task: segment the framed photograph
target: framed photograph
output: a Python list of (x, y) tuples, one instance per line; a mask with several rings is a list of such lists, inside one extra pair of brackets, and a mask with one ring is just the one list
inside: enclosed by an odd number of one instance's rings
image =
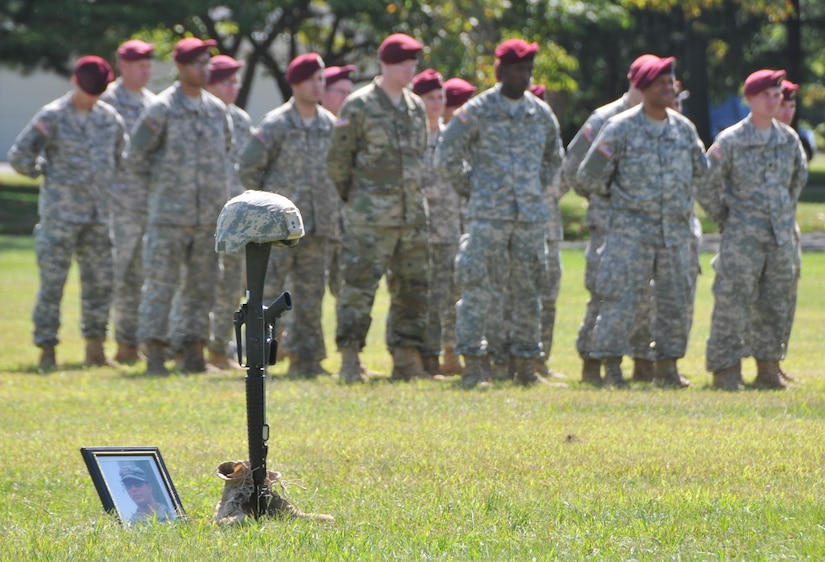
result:
[(157, 447), (82, 447), (81, 452), (104, 508), (107, 512), (115, 513), (124, 524), (131, 525), (152, 522), (165, 522), (174, 521), (185, 516), (182, 505)]

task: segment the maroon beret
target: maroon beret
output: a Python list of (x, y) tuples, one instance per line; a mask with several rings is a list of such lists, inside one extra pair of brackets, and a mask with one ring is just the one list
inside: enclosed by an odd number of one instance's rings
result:
[(526, 61), (532, 61), (538, 50), (538, 43), (535, 42), (530, 44), (520, 39), (510, 39), (497, 46), (495, 50), (495, 56), (503, 64), (511, 64)]
[(298, 84), (311, 77), (315, 72), (324, 68), (324, 62), (320, 55), (314, 52), (310, 52), (295, 57), (289, 64), (286, 75), (287, 82), (291, 85)]
[(92, 95), (101, 95), (106, 89), (108, 84), (114, 80), (114, 73), (112, 67), (103, 58), (96, 56), (84, 56), (77, 61), (74, 71), (78, 86), (85, 92)]
[(534, 84), (529, 87), (529, 90), (532, 94), (541, 99), (544, 100), (544, 96), (547, 90), (546, 86), (542, 84)]
[(345, 66), (333, 66), (325, 68), (324, 72), (326, 81), (326, 85), (327, 87), (336, 82), (342, 80), (351, 80), (350, 75), (356, 68), (354, 65), (347, 65)]
[(783, 100), (793, 100), (797, 98), (799, 92), (800, 86), (794, 83), (787, 80), (783, 80), (781, 86), (782, 90), (782, 94)]
[(210, 73), (209, 80), (209, 84), (214, 84), (222, 81), (230, 77), (237, 72), (238, 69), (244, 66), (245, 62), (236, 60), (228, 55), (217, 55), (209, 59), (209, 69)]
[(464, 104), (470, 99), (477, 88), (468, 82), (460, 78), (451, 78), (444, 82), (444, 86), (446, 98), (446, 107), (458, 107)]
[(189, 64), (211, 48), (217, 46), (217, 42), (212, 39), (204, 40), (194, 37), (189, 37), (179, 40), (173, 51), (173, 57), (176, 62), (182, 64)]
[(413, 38), (403, 33), (397, 33), (389, 36), (383, 41), (378, 50), (379, 59), (386, 64), (397, 64), (409, 60), (415, 60), (419, 52), (423, 50), (424, 46)]
[(640, 90), (644, 89), (660, 76), (666, 73), (672, 73), (675, 67), (676, 61), (674, 57), (658, 58), (650, 59), (645, 63), (639, 69), (633, 81), (634, 87)]
[(647, 62), (648, 62), (660, 59), (656, 56), (651, 54), (643, 54), (638, 57), (632, 62), (630, 66), (627, 74), (627, 78), (630, 83), (633, 83), (635, 78), (639, 71)]
[(155, 49), (154, 45), (145, 42), (141, 40), (134, 39), (125, 42), (118, 47), (117, 54), (119, 59), (129, 61), (145, 59), (151, 59)]
[(773, 87), (781, 87), (783, 81), (786, 77), (785, 70), (778, 70), (762, 69), (753, 73), (746, 78), (744, 85), (744, 96), (751, 96), (755, 95), (766, 89)]
[(420, 96), (437, 89), (443, 88), (444, 84), (442, 75), (432, 68), (428, 68), (415, 76), (412, 81), (412, 90), (415, 94)]

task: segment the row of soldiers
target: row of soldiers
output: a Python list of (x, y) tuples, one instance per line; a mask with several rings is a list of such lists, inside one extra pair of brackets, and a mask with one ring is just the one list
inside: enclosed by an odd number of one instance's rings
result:
[(675, 366), (686, 350), (698, 266), (695, 198), (723, 228), (722, 250), (716, 262), (715, 307), (707, 364), (719, 388), (741, 388), (741, 359), (751, 350), (760, 368), (756, 383), (773, 388), (785, 387), (778, 363), (787, 347), (799, 261), (792, 230), (796, 200), (806, 179), (805, 159), (795, 132), (774, 119), (782, 98), (782, 71), (758, 71), (744, 82), (752, 112), (742, 123), (722, 133), (707, 154), (692, 123), (676, 111), (675, 59), (640, 56), (628, 70), (629, 90), (621, 99), (595, 111), (564, 152), (556, 117), (531, 79), (537, 44), (512, 38), (495, 49), (496, 85), (474, 97), (475, 87), (458, 78), (445, 81), (433, 68), (415, 74), (422, 44), (405, 34), (392, 34), (379, 47), (380, 76), (353, 93), (352, 67), (326, 67), (316, 52), (292, 60), (286, 74), (294, 95), (252, 129), (248, 116), (236, 106), (238, 60), (209, 54), (215, 43), (194, 38), (181, 39), (173, 52), (181, 79), (156, 97), (146, 91), (153, 45), (128, 40), (118, 51), (121, 77), (111, 85), (112, 69), (98, 56), (79, 59), (73, 76), (74, 90), (41, 110), (18, 138), (8, 158), (18, 171), (34, 176), (45, 172), (36, 235), (41, 284), (34, 313), (35, 343), (42, 348), (41, 369), (54, 367), (61, 292), (72, 256), (77, 254), (83, 294), (82, 326), (88, 365), (107, 363), (102, 347), (112, 294), (119, 361), (135, 361), (142, 344), (149, 374), (165, 374), (169, 348), (179, 351), (183, 371), (205, 370), (204, 346), (208, 344), (212, 366), (227, 368), (227, 333), (242, 290), (241, 258), (213, 252), (215, 219), (226, 200), (243, 189), (261, 189), (286, 195), (301, 209), (307, 235), (296, 248), (272, 252), (265, 297), (275, 297), (290, 278), (296, 306), (283, 337), (292, 375), (311, 376), (321, 373), (325, 353), (320, 317), (326, 279), (338, 300), (336, 342), (342, 356), (341, 379), (362, 382), (368, 373), (360, 361), (378, 282), (386, 274), (391, 301), (387, 322), (387, 345), (393, 357), (392, 380), (460, 373), (463, 387), (486, 386), (492, 378), (509, 378), (524, 385), (546, 380), (561, 270), (559, 198), (571, 187), (589, 199), (586, 285), (592, 295), (577, 343), (585, 382), (623, 386), (622, 356), (634, 356), (634, 378), (674, 388), (688, 385)]

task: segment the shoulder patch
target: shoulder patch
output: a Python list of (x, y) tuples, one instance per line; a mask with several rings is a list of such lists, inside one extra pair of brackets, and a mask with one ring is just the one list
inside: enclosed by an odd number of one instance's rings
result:
[(721, 159), (724, 155), (724, 151), (720, 145), (714, 143), (711, 147), (709, 151), (711, 156), (717, 160)]
[(39, 119), (34, 126), (36, 130), (40, 132), (43, 136), (48, 137), (49, 135), (49, 127), (47, 123), (43, 119)]
[(148, 116), (144, 118), (143, 122), (149, 129), (153, 131), (157, 131), (159, 127), (159, 123), (153, 117), (149, 116)]
[(590, 124), (585, 124), (582, 130), (582, 134), (586, 140), (590, 143), (592, 143), (596, 135), (596, 134), (593, 128)]
[(601, 142), (596, 149), (608, 158), (612, 158), (615, 152), (613, 148), (609, 144), (605, 142)]
[(454, 115), (461, 123), (465, 124), (471, 119), (471, 115), (469, 113), (466, 109), (462, 107), (457, 110)]
[(257, 140), (262, 144), (266, 145), (268, 141), (268, 137), (266, 133), (263, 128), (259, 128), (254, 132), (253, 137)]
[(336, 128), (340, 128), (344, 127), (349, 126), (351, 122), (350, 121), (347, 117), (339, 117), (335, 122), (334, 127)]

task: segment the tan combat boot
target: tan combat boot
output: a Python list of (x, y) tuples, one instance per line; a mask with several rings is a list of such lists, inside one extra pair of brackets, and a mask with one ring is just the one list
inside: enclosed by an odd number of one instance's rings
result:
[(206, 364), (204, 356), (204, 346), (202, 342), (187, 342), (183, 344), (182, 354), (183, 358), (181, 368), (182, 373), (202, 373), (206, 371)]
[(444, 374), (439, 364), (439, 359), (437, 355), (429, 355), (425, 356), (421, 356), (421, 362), (422, 368), (430, 377), (441, 376)]
[(55, 346), (47, 344), (41, 345), (41, 354), (38, 369), (39, 372), (45, 372), (53, 370), (56, 366), (56, 361)]
[(603, 382), (601, 375), (601, 361), (597, 359), (588, 358), (583, 359), (582, 376), (581, 382), (597, 386), (601, 386)]
[(717, 389), (732, 391), (740, 390), (744, 389), (741, 372), (741, 362), (737, 361), (734, 365), (721, 369), (713, 373), (713, 381), (712, 386)]
[(483, 360), (482, 356), (463, 355), (464, 369), (460, 380), (458, 384), (463, 388), (475, 388), (473, 387), (485, 388), (491, 386), (484, 371)]
[(532, 385), (540, 381), (535, 369), (536, 363), (536, 359), (529, 357), (516, 357), (515, 362), (513, 380), (516, 384), (525, 385)]
[(755, 388), (771, 390), (783, 390), (787, 388), (788, 384), (783, 379), (781, 375), (778, 361), (763, 361), (757, 360), (757, 375), (754, 384)]
[(359, 347), (357, 343), (351, 343), (339, 348), (342, 358), (341, 367), (339, 375), (341, 380), (348, 384), (365, 382), (366, 378), (362, 372), (362, 368), (358, 357)]
[(117, 366), (116, 363), (106, 358), (103, 345), (106, 336), (94, 336), (86, 338), (85, 355), (85, 365), (90, 367), (95, 366)]
[(617, 388), (628, 388), (628, 383), (623, 378), (621, 367), (622, 357), (606, 357), (603, 361), (605, 372), (604, 384), (608, 386), (613, 386)]
[(444, 346), (443, 367), (442, 367), (444, 374), (462, 374), (463, 368), (453, 346)]
[(653, 382), (655, 375), (655, 369), (654, 362), (643, 358), (634, 358), (634, 367), (632, 377), (633, 382)]
[(168, 375), (169, 373), (164, 364), (166, 356), (165, 344), (158, 340), (150, 340), (145, 343), (145, 351), (147, 366), (146, 371), (146, 375), (153, 376), (159, 376)]
[(289, 367), (286, 375), (291, 378), (313, 378), (323, 374), (330, 374), (321, 366), (319, 361), (310, 359), (306, 359), (297, 354), (292, 353), (290, 359)]
[(390, 379), (394, 381), (409, 381), (415, 378), (430, 378), (431, 376), (423, 369), (420, 356), (418, 352), (415, 348), (408, 346), (401, 346), (393, 349), (393, 368)]
[(675, 358), (668, 358), (655, 361), (655, 367), (654, 384), (659, 387), (666, 388), (685, 388), (689, 386), (690, 382), (679, 374), (677, 367)]
[(136, 362), (140, 359), (137, 346), (126, 344), (118, 341), (118, 346), (115, 357), (115, 361), (122, 364), (132, 364)]
[(208, 364), (216, 369), (221, 370), (227, 370), (231, 368), (228, 355), (226, 353), (209, 349), (208, 352)]

